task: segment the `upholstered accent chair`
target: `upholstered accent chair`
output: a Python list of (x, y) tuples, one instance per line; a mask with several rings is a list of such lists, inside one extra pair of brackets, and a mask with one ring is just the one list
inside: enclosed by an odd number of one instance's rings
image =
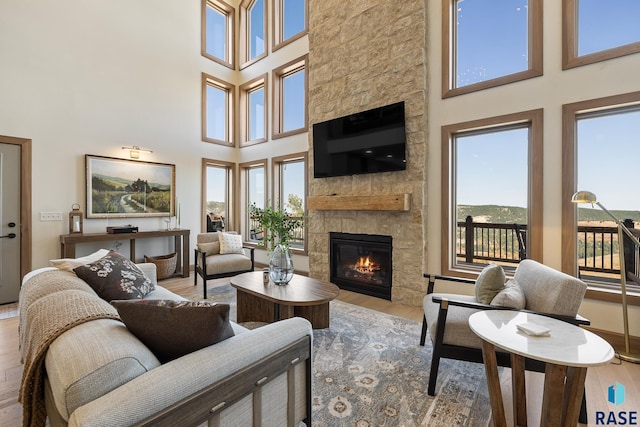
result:
[[(435, 396), (437, 379), (440, 358), (445, 358), (483, 363), (481, 341), (469, 327), (468, 320), (470, 315), (480, 310), (495, 309), (514, 309), (512, 308), (479, 303), (475, 296), (455, 294), (433, 293), (436, 282), (442, 280), (473, 285), (475, 280), (424, 274), (429, 280), (427, 294), (423, 300), (424, 316), (420, 344), (424, 346), (428, 331), (434, 348), (433, 349), (428, 389), (428, 395)], [(591, 322), (577, 314), (587, 288), (586, 284), (578, 279), (532, 260), (522, 260), (516, 269), (513, 279), (523, 291), (525, 299), (525, 308), (519, 311), (532, 312), (559, 319), (578, 325), (587, 325)], [(545, 366), (543, 362), (526, 359), (525, 369), (538, 372), (544, 372)], [(498, 352), (497, 357), (499, 366), (510, 366), (510, 354)], [(581, 422), (586, 419), (585, 398), (580, 416)]]
[[(207, 280), (212, 279), (235, 276), (235, 275), (254, 270), (254, 252), (255, 248), (242, 245), (241, 236), (234, 232), (223, 233), (221, 232), (215, 232), (211, 233), (201, 233), (197, 235), (195, 254), (195, 263), (194, 286), (197, 285), (197, 279), (199, 275), (203, 280), (203, 293), (205, 300), (207, 297)], [(230, 244), (226, 244), (227, 239), (235, 240)]]

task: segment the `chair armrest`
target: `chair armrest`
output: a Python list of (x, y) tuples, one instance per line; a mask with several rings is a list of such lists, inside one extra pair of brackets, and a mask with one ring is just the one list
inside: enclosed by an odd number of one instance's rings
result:
[(437, 280), (451, 281), (461, 283), (468, 284), (472, 285), (475, 284), (475, 279), (463, 278), (451, 276), (447, 276), (424, 273), (423, 276), (428, 279), (428, 283), (427, 294), (433, 293), (436, 279)]
[[(439, 304), (441, 308), (446, 310), (448, 305), (458, 306), (463, 307), (481, 310), (508, 310), (526, 313), (536, 314), (557, 319), (563, 321), (576, 325), (590, 325), (590, 321), (582, 316), (578, 315), (574, 317), (550, 313), (546, 313), (523, 309), (515, 309), (507, 307), (489, 305), (477, 302), (463, 301), (437, 296), (433, 296), (432, 301)], [(442, 305), (446, 302), (445, 306)]]

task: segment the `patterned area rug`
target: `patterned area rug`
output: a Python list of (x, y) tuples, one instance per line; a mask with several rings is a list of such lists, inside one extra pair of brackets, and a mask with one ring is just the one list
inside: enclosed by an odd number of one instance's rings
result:
[[(331, 328), (314, 331), (313, 376), (313, 427), (418, 426), (488, 426), (490, 421), (490, 406), (483, 365), (442, 359), (436, 397), (427, 396), (428, 375), (431, 356), (431, 345), (419, 346), (421, 324), (339, 301), (332, 301), (330, 305)], [(229, 285), (210, 288), (208, 300), (231, 304), (231, 320), (236, 320), (235, 290)], [(202, 295), (194, 294), (191, 299), (202, 299)]]

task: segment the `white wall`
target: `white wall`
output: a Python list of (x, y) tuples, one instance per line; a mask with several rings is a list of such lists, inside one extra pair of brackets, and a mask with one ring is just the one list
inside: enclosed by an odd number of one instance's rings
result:
[[(544, 263), (557, 269), (561, 269), (561, 189), (562, 169), (561, 165), (562, 109), (563, 104), (640, 90), (638, 75), (640, 68), (640, 54), (633, 55), (564, 71), (561, 68), (561, 12), (562, 2), (544, 2), (544, 76), (443, 100), (441, 96), (441, 0), (428, 0), (428, 38), (429, 136), (427, 170), (428, 197), (427, 236), (427, 272), (440, 272), (440, 238), (441, 234), (440, 203), (441, 192), (440, 161), (440, 128), (444, 125), (540, 108), (544, 108), (544, 230), (543, 239)], [(589, 300), (581, 306), (581, 314), (590, 319), (594, 328), (622, 332), (622, 318), (620, 305)], [(630, 311), (631, 335), (640, 335), (640, 309), (634, 306)]]
[[(237, 84), (274, 68), (277, 61), (288, 55), (294, 58), (308, 51), (305, 38), (248, 68), (240, 74), (200, 56), (200, 0), (181, 0), (88, 2), (79, 0), (48, 2), (28, 0), (4, 0), (0, 7), (0, 135), (33, 139), (33, 225), (33, 268), (49, 265), (48, 259), (59, 257), (59, 235), (69, 232), (66, 217), (73, 203), (79, 203), (85, 212), (85, 154), (127, 158), (129, 154), (120, 148), (134, 144), (154, 151), (141, 154), (141, 160), (176, 164), (176, 194), (181, 207), (181, 226), (192, 230), (192, 243), (201, 225), (201, 158), (209, 158), (237, 162), (307, 150), (307, 134), (238, 150), (201, 141), (201, 73), (206, 72)], [(159, 255), (171, 249), (170, 239), (154, 239), (138, 242), (137, 255)], [(109, 220), (109, 225), (134, 224), (142, 231), (164, 228), (163, 218)], [(84, 232), (104, 232), (108, 221), (102, 219), (85, 219)], [(40, 222), (41, 211), (63, 212), (63, 222)], [(84, 245), (78, 247), (79, 256), (92, 251), (96, 246)], [(126, 240), (119, 251), (128, 254), (128, 246)]]

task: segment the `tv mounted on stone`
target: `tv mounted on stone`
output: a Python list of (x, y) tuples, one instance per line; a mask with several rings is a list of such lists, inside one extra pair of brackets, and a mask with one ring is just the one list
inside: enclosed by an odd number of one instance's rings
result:
[(406, 170), (406, 149), (405, 106), (404, 101), (314, 124), (313, 128), (314, 177), (318, 178)]

